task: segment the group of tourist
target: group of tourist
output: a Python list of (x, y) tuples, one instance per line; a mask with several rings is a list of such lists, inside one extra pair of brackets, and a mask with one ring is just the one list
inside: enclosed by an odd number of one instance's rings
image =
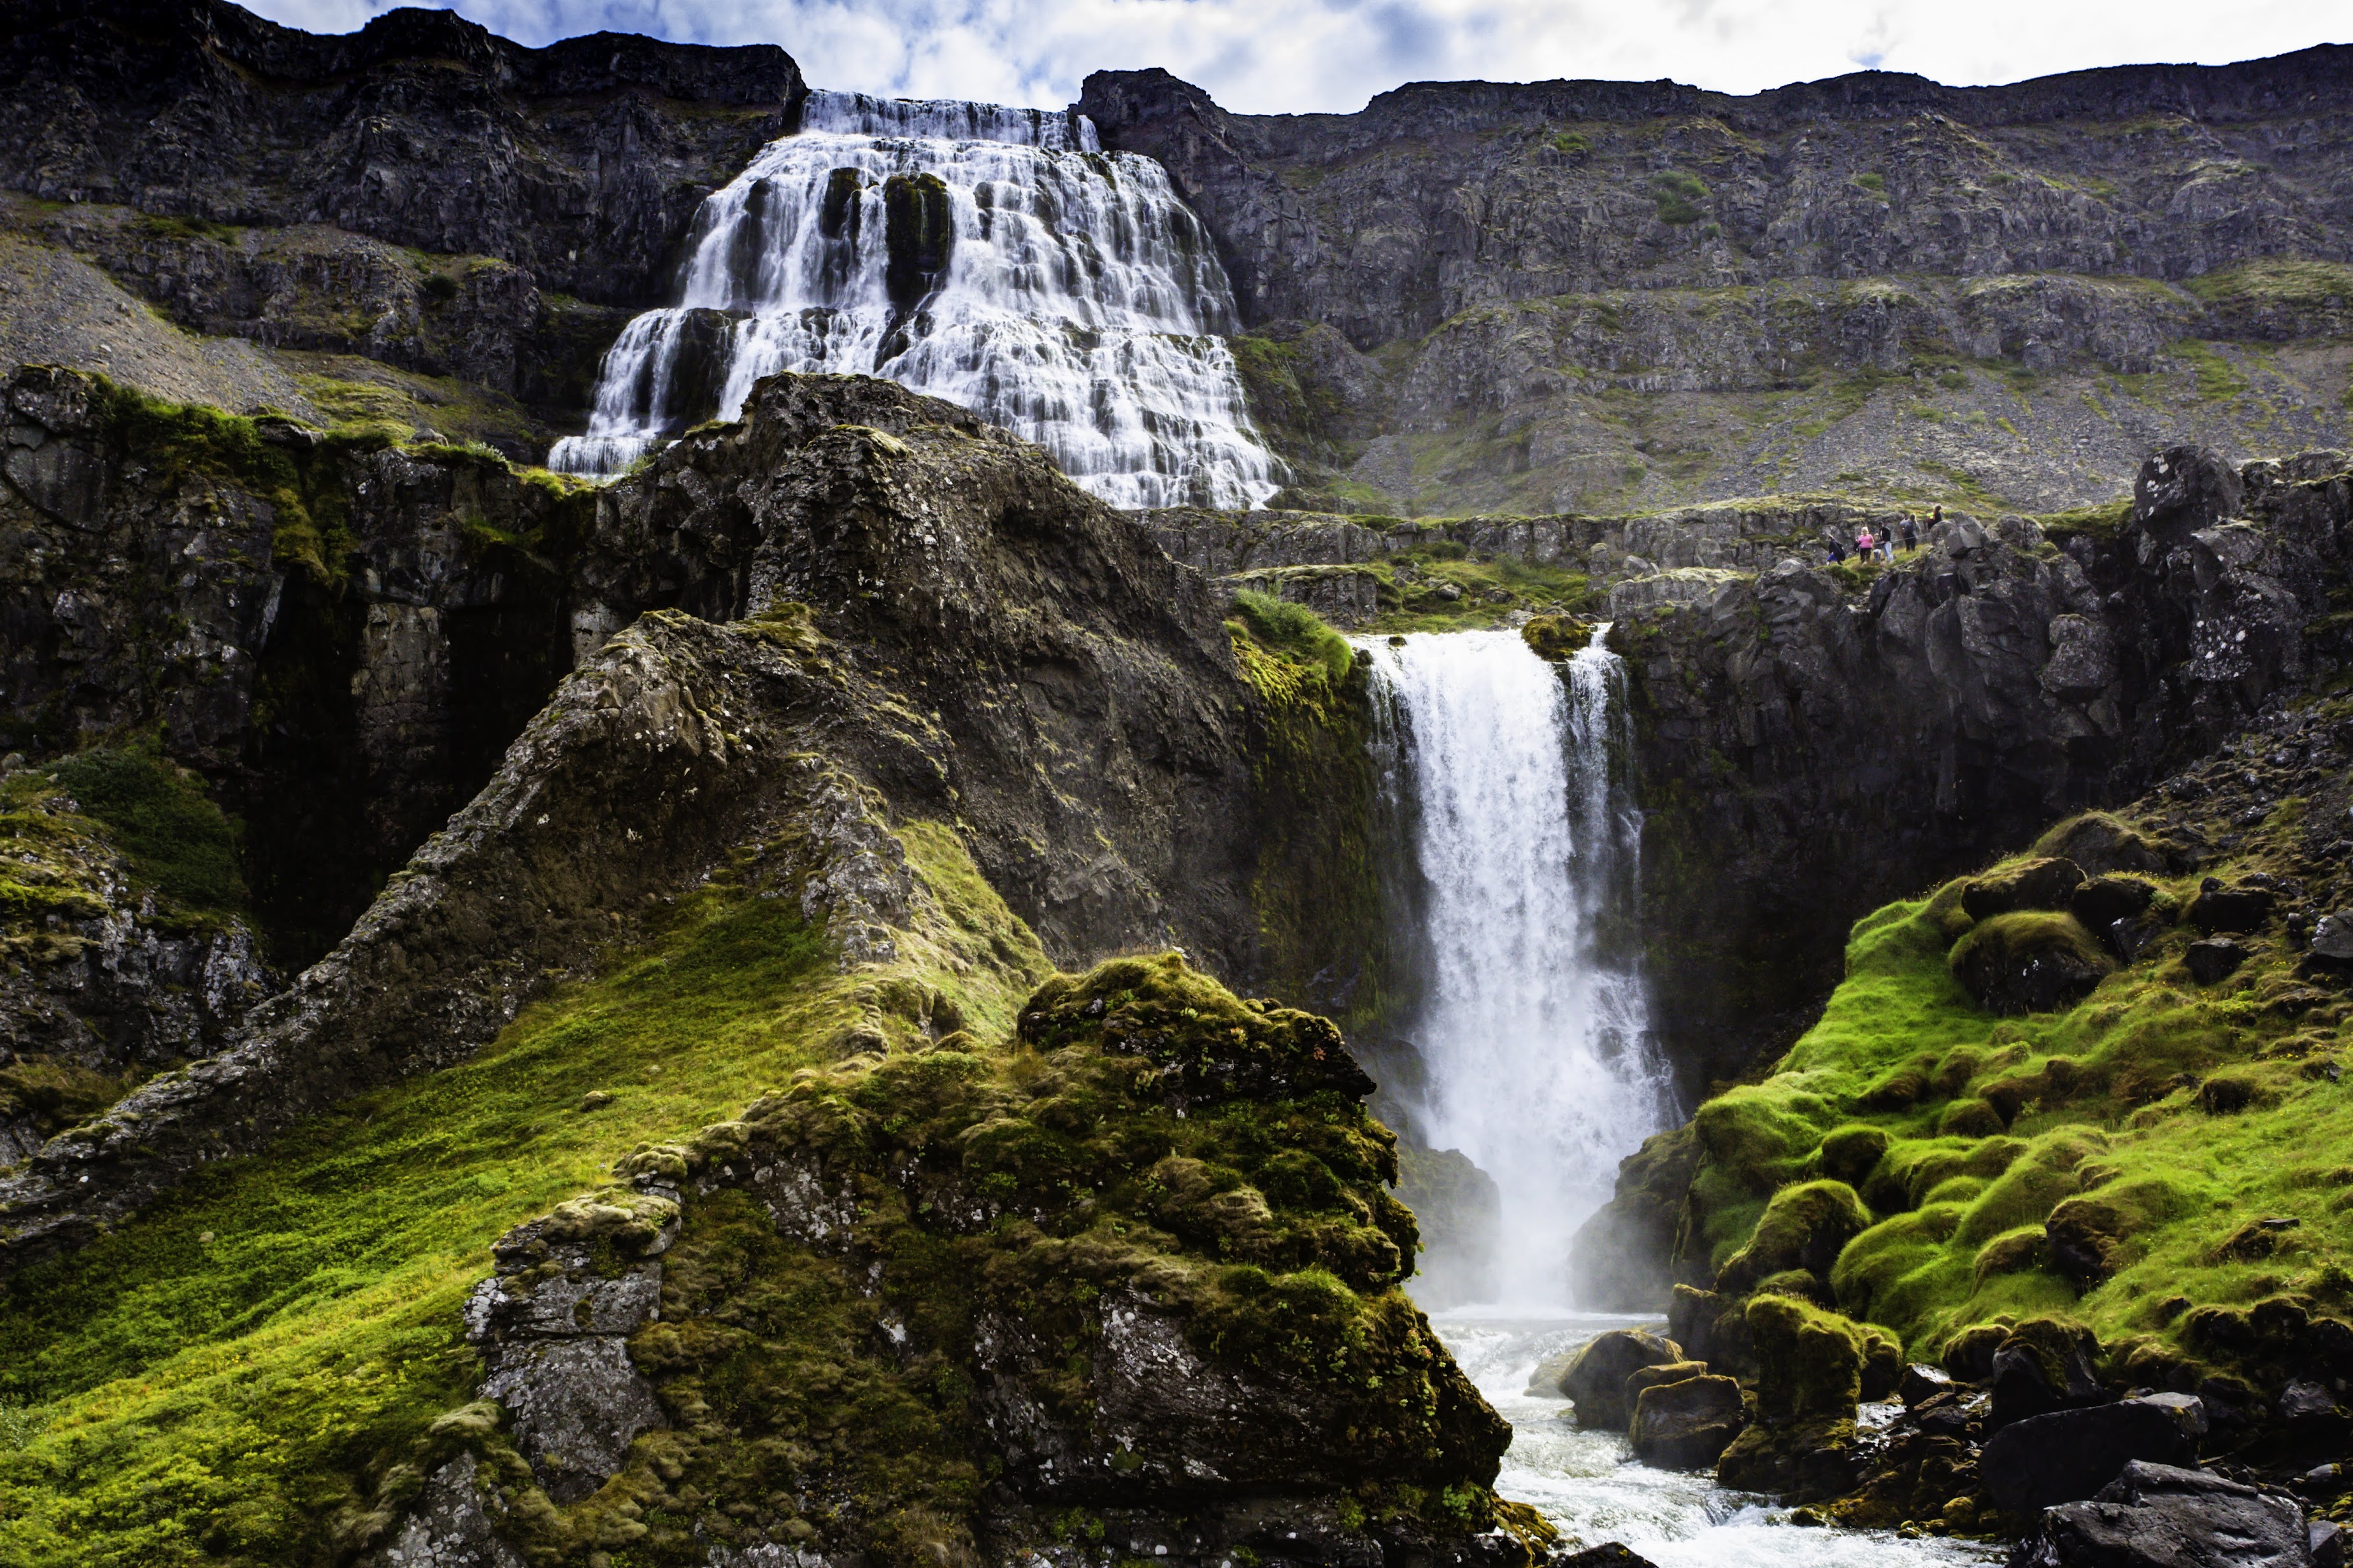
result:
[[(1835, 529), (1825, 528), (1822, 535), (1830, 562), (1833, 564), (1843, 563), (1851, 553), (1859, 563), (1875, 558), (1891, 565), (1895, 560), (1898, 547), (1907, 555), (1919, 548), (1919, 525), (1907, 511), (1895, 525), (1874, 531), (1867, 521), (1850, 540)], [(1935, 508), (1927, 525), (1931, 530), (1943, 521), (1941, 506)]]

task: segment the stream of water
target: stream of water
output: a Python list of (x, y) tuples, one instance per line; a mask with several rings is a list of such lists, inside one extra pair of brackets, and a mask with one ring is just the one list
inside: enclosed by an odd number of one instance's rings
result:
[(1406, 1025), (1422, 1075), (1401, 1097), (1410, 1132), (1432, 1147), (1459, 1149), (1496, 1181), (1502, 1213), (1491, 1302), (1438, 1312), (1432, 1321), (1460, 1363), (1515, 1431), (1497, 1489), (1543, 1510), (1576, 1546), (1617, 1541), (1663, 1568), (1899, 1568), (1993, 1561), (1977, 1546), (1791, 1525), (1768, 1500), (1725, 1491), (1709, 1474), (1650, 1468), (1635, 1460), (1623, 1433), (1577, 1429), (1557, 1394), (1527, 1392), (1536, 1365), (1609, 1328), (1657, 1322), (1574, 1310), (1565, 1269), (1570, 1237), (1609, 1194), (1620, 1159), (1680, 1117), (1667, 1064), (1652, 1038), (1633, 913), (1639, 895), (1641, 817), (1633, 787), (1622, 666), (1599, 639), (1562, 666), (1538, 658), (1515, 632), (1493, 630), (1363, 641), (1375, 656), (1377, 736), (1386, 818), (1398, 847), (1398, 919), (1409, 933), (1417, 998)]
[(1663, 1568), (1905, 1568), (1998, 1563), (2000, 1553), (1978, 1544), (1790, 1525), (1787, 1510), (1757, 1497), (1725, 1490), (1707, 1473), (1654, 1469), (1635, 1460), (1623, 1433), (1578, 1429), (1567, 1417), (1567, 1401), (1525, 1392), (1536, 1364), (1609, 1328), (1657, 1325), (1656, 1321), (1567, 1312), (1528, 1313), (1490, 1309), (1463, 1309), (1436, 1316), (1433, 1325), (1489, 1403), (1514, 1426), (1514, 1437), (1495, 1486), (1503, 1495), (1537, 1507), (1577, 1547), (1616, 1541)]

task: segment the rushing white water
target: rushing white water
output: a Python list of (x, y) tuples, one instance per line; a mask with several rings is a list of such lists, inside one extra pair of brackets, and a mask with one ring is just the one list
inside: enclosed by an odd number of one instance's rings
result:
[(1044, 447), (1077, 482), (1119, 506), (1256, 506), (1276, 490), (1273, 459), (1250, 428), (1233, 357), (1219, 336), (1235, 329), (1231, 289), (1208, 236), (1154, 159), (1102, 151), (1083, 116), (948, 100), (889, 100), (822, 91), (809, 95), (800, 132), (774, 142), (698, 211), (677, 305), (636, 317), (605, 356), (588, 435), (557, 442), (549, 466), (572, 472), (610, 474), (702, 419), (736, 417), (756, 380), (779, 371), (874, 374), (956, 403)]
[(1404, 916), (1418, 936), (1420, 997), (1407, 1026), (1426, 1075), (1407, 1103), (1411, 1131), (1434, 1148), (1458, 1148), (1496, 1180), (1502, 1199), (1501, 1299), (1522, 1307), (1555, 1309), (1567, 1301), (1566, 1263), (1572, 1233), (1609, 1194), (1619, 1162), (1676, 1115), (1671, 1077), (1650, 1036), (1640, 964), (1609, 941), (1609, 920), (1631, 918), (1641, 821), (1628, 788), (1620, 664), (1598, 641), (1562, 668), (1538, 658), (1513, 631), (1409, 636), (1398, 646), (1368, 641), (1376, 659), (1390, 813), (1410, 853)]
[(1525, 1392), (1535, 1365), (1608, 1328), (1633, 1325), (1642, 1320), (1589, 1315), (1535, 1317), (1470, 1310), (1438, 1314), (1433, 1325), (1489, 1403), (1511, 1422), (1515, 1435), (1495, 1485), (1503, 1495), (1535, 1506), (1561, 1529), (1569, 1551), (1615, 1541), (1663, 1568), (1916, 1568), (1999, 1562), (2000, 1552), (1974, 1543), (1901, 1539), (1887, 1532), (1805, 1528), (1786, 1523), (1788, 1513), (1765, 1499), (1719, 1489), (1709, 1473), (1652, 1469), (1635, 1461), (1623, 1433), (1577, 1429), (1566, 1417), (1567, 1401)]

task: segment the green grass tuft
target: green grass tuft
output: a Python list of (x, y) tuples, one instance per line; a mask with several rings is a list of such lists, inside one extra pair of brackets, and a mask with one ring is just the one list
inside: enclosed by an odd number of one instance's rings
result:
[(74, 796), (81, 814), (109, 827), (138, 873), (160, 892), (192, 910), (239, 913), (246, 904), (237, 828), (206, 794), (199, 780), (173, 764), (152, 739), (126, 748), (90, 750), (60, 760), (46, 770)]

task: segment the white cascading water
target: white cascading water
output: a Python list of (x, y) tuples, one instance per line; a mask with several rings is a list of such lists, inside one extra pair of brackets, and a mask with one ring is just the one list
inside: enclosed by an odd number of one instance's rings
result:
[(948, 100), (884, 100), (856, 94), (813, 92), (798, 132), (773, 142), (698, 211), (677, 306), (636, 317), (605, 356), (588, 434), (556, 442), (549, 465), (562, 471), (610, 475), (702, 418), (735, 418), (758, 378), (778, 372), (873, 374), (961, 405), (1041, 446), (1079, 484), (1119, 506), (1254, 507), (1276, 490), (1274, 460), (1251, 429), (1234, 359), (1220, 336), (1235, 330), (1231, 289), (1208, 237), (1152, 158), (1102, 151), (1083, 116)]
[(1501, 1300), (1518, 1307), (1567, 1305), (1566, 1265), (1571, 1235), (1609, 1196), (1619, 1162), (1677, 1116), (1670, 1072), (1650, 1037), (1640, 967), (1606, 951), (1604, 919), (1631, 912), (1641, 820), (1627, 786), (1621, 666), (1597, 640), (1561, 668), (1536, 657), (1515, 632), (1409, 636), (1400, 646), (1373, 642), (1390, 805), (1412, 861), (1409, 899), (1422, 949), (1419, 1000), (1407, 1029), (1425, 1069), (1425, 1083), (1407, 1107), (1416, 1133), (1434, 1148), (1457, 1148), (1496, 1180), (1502, 1201)]
[[(1640, 819), (1628, 778), (1630, 736), (1620, 662), (1596, 641), (1561, 668), (1538, 658), (1514, 632), (1409, 636), (1400, 647), (1372, 639), (1387, 811), (1409, 861), (1405, 902), (1419, 952), (1421, 998), (1411, 1022), (1425, 1079), (1406, 1105), (1414, 1131), (1433, 1146), (1459, 1148), (1497, 1180), (1503, 1205), (1500, 1302), (1435, 1312), (1432, 1322), (1459, 1363), (1515, 1432), (1495, 1484), (1501, 1493), (1535, 1506), (1560, 1530), (1567, 1552), (1617, 1541), (1662, 1568), (1990, 1568), (2000, 1554), (1976, 1542), (1900, 1539), (1890, 1531), (1797, 1530), (1772, 1500), (1725, 1490), (1711, 1475), (1636, 1464), (1624, 1432), (1572, 1426), (1556, 1386), (1535, 1386), (1536, 1370), (1601, 1331), (1644, 1320), (1569, 1310), (1563, 1270), (1569, 1236), (1610, 1193), (1619, 1160), (1679, 1115), (1666, 1066), (1649, 1037), (1643, 986), (1630, 937), (1609, 928), (1630, 918), (1638, 889)], [(1882, 1426), (1898, 1407), (1883, 1404), (1861, 1411), (1862, 1426)]]

